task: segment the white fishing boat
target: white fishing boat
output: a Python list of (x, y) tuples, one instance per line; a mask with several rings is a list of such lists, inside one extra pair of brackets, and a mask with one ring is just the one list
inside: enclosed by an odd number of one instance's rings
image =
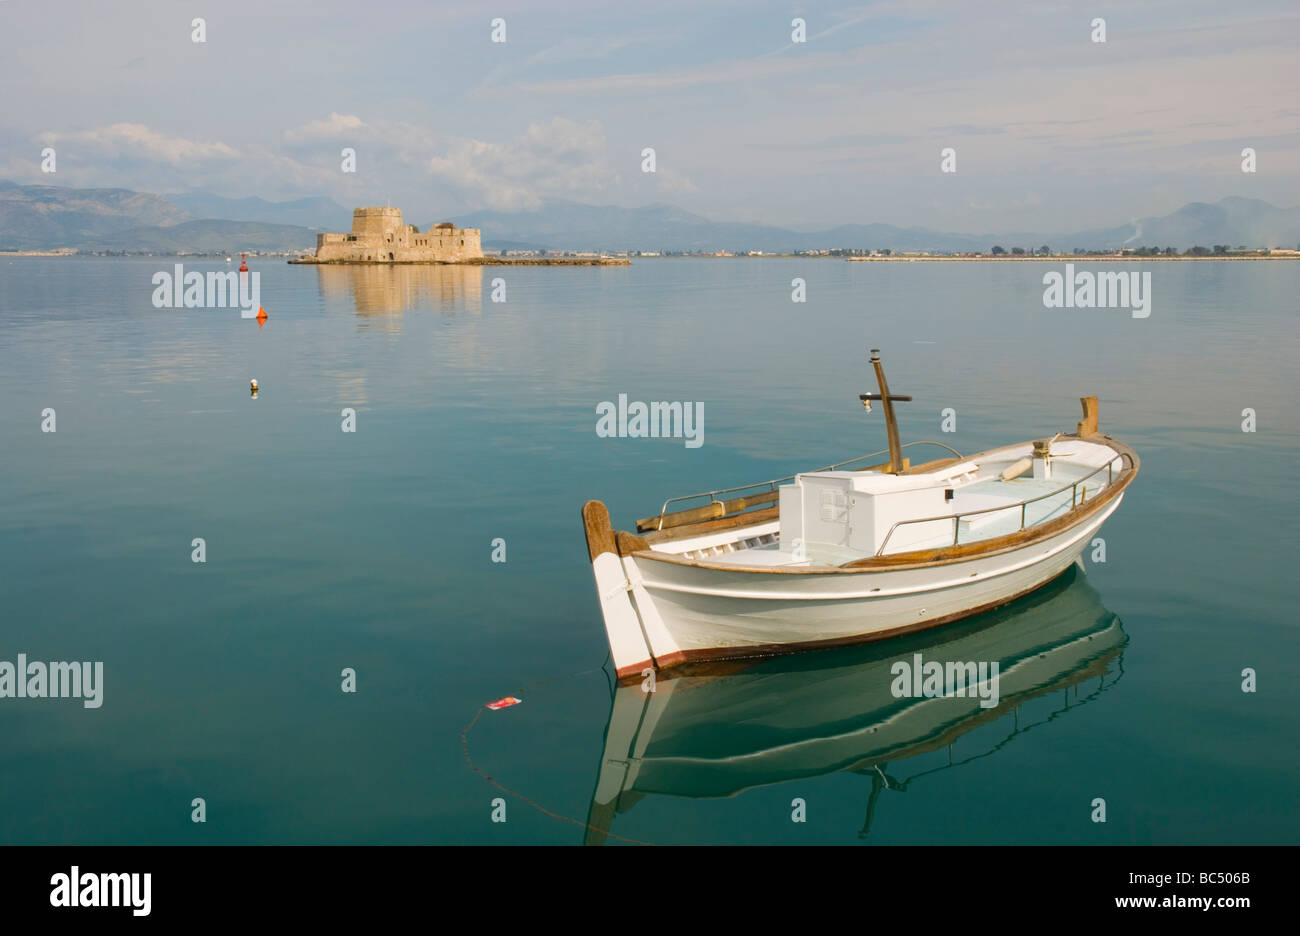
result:
[[(890, 394), (877, 350), (871, 353), (880, 393), (859, 396), (866, 407), (881, 401), (889, 439), (888, 463), (862, 465), (885, 451), (782, 479), (668, 499), (658, 514), (637, 521), (635, 533), (613, 529), (604, 503), (589, 500), (581, 512), (614, 667), (620, 680), (694, 661), (769, 655), (887, 638), (939, 625), (999, 607), (1048, 583), (1075, 562), (1119, 504), (1141, 465), (1132, 448), (1099, 432), (1097, 397), (1082, 397), (1083, 417), (1072, 434), (1021, 442), (967, 456), (937, 441), (900, 444), (893, 403), (912, 398)], [(950, 455), (913, 466), (903, 450), (920, 445), (941, 446)]]

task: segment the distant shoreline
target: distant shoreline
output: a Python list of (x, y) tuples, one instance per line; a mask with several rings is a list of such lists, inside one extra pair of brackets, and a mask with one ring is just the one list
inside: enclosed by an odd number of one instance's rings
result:
[(975, 257), (953, 256), (909, 256), (853, 257), (845, 258), (849, 262), (1067, 262), (1107, 262), (1114, 261), (1137, 262), (1204, 261), (1245, 261), (1300, 260), (1300, 252), (1290, 254), (1254, 255), (1206, 255), (1202, 256), (1114, 254), (1098, 255), (1077, 254), (1041, 256), (985, 256)]
[[(415, 266), (629, 266), (632, 258), (616, 256), (590, 257), (485, 257), (456, 261), (319, 261), (309, 257), (287, 257), (282, 253), (268, 253), (246, 252), (248, 257), (264, 260), (286, 259), (287, 264), (325, 267), (358, 266), (410, 267)], [(74, 251), (54, 250), (0, 251), (0, 258), (37, 257), (119, 259), (220, 260), (224, 257), (229, 263), (231, 258), (224, 253), (149, 253), (111, 254), (79, 253)]]
[[(634, 260), (681, 259), (704, 260), (756, 260), (779, 259), (818, 260), (857, 262), (1074, 262), (1092, 263), (1115, 262), (1226, 261), (1271, 261), (1300, 260), (1300, 251), (1286, 253), (1235, 255), (1214, 254), (1204, 255), (1079, 254), (980, 256), (935, 255), (845, 256), (841, 254), (787, 253), (711, 253), (633, 254), (596, 257), (508, 257), (488, 256), (453, 262), (417, 261), (317, 261), (313, 258), (294, 257), (281, 253), (265, 253), (249, 252), (248, 256), (264, 260), (285, 259), (288, 264), (311, 266), (627, 266)], [(221, 259), (225, 253), (80, 253), (64, 250), (0, 251), (0, 258), (35, 257), (121, 259)]]
[(625, 257), (568, 257), (546, 258), (507, 258), (486, 256), (456, 261), (376, 261), (338, 260), (320, 261), (309, 257), (288, 259), (287, 263), (294, 265), (327, 266), (538, 266), (629, 266), (632, 260)]

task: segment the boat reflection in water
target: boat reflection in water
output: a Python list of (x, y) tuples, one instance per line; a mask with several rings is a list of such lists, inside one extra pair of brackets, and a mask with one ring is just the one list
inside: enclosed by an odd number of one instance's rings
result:
[[(1005, 608), (947, 627), (876, 644), (756, 661), (705, 665), (672, 678), (659, 678), (652, 693), (635, 684), (616, 687), (588, 823), (587, 844), (603, 844), (614, 818), (648, 794), (702, 798), (725, 797), (756, 787), (846, 770), (870, 775), (871, 789), (861, 836), (866, 837), (882, 791), (903, 790), (917, 777), (989, 755), (1026, 730), (1096, 697), (1122, 676), (1122, 651), (1128, 639), (1117, 616), (1107, 611), (1081, 569), (1073, 566), (1054, 582)], [(993, 696), (895, 697), (900, 682), (898, 662), (913, 666), (918, 653), (924, 662), (998, 664), (996, 705)], [(950, 745), (969, 730), (1001, 720), (1007, 727), (993, 744), (953, 758)], [(949, 762), (910, 774), (898, 762), (949, 747)], [(1045, 700), (1044, 711), (1032, 717), (1019, 709), (1024, 702), (1073, 687), (1062, 699)]]

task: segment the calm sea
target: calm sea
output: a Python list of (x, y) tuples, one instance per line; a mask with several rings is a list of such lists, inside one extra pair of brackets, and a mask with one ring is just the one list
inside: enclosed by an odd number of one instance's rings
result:
[[(1135, 320), (1126, 310), (1044, 309), (1042, 275), (1064, 264), (848, 263), (830, 260), (645, 259), (623, 268), (315, 268), (260, 261), (265, 327), (233, 310), (153, 308), (151, 277), (174, 259), (0, 258), (0, 660), (102, 661), (103, 706), (90, 710), (74, 699), (0, 699), (0, 843), (619, 843), (1295, 843), (1300, 840), (1300, 663), (1296, 598), (1300, 263), (1124, 264), (1152, 273), (1151, 317)], [(1138, 449), (1144, 470), (1103, 532), (1106, 557), (1010, 609), (900, 645), (895, 652), (1003, 661), (1003, 698), (996, 708), (926, 707), (904, 722), (877, 691), (893, 649), (857, 648), (771, 662), (677, 685), (672, 706), (630, 744), (614, 730), (605, 641), (578, 514), (583, 500), (600, 497), (625, 529), (674, 494), (773, 478), (885, 447), (881, 412), (863, 413), (856, 394), (875, 389), (866, 354), (880, 347), (893, 391), (916, 398), (899, 408), (904, 439), (938, 439), (967, 452), (1074, 428), (1082, 394), (1099, 395), (1101, 428)], [(596, 405), (628, 399), (704, 402), (704, 441), (597, 438)], [(523, 704), (476, 716), (483, 704), (510, 694)], [(793, 278), (806, 279), (807, 302), (791, 302)], [(356, 433), (341, 432), (343, 408), (355, 409)], [(956, 432), (941, 432), (943, 410), (955, 410)], [(205, 540), (206, 563), (191, 561), (196, 537)], [(43, 410), (54, 409), (56, 432), (42, 432)], [(230, 269), (206, 259), (186, 270)], [(1249, 407), (1258, 431), (1241, 431)]]

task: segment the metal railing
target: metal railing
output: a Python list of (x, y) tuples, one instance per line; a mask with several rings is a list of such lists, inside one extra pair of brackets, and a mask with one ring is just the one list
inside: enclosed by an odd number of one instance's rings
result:
[[(812, 472), (799, 472), (788, 476), (769, 481), (675, 497), (665, 501), (659, 515), (661, 518), (668, 513), (669, 504), (705, 497), (709, 497), (711, 503), (717, 502), (719, 495), (766, 487), (775, 492), (777, 485), (794, 479), (798, 475)], [(847, 465), (888, 454), (890, 449), (885, 449), (811, 471), (831, 471)], [(943, 443), (932, 441), (915, 441), (903, 444), (900, 448), (905, 448), (916, 445), (932, 445), (944, 448), (959, 459), (963, 457), (960, 452)]]
[(1126, 460), (1130, 470), (1134, 465), (1133, 458), (1127, 453), (1118, 453), (1115, 458), (1110, 459), (1107, 463), (1069, 484), (1048, 493), (1014, 503), (965, 512), (934, 517), (896, 521), (890, 528), (875, 557), (882, 556), (894, 532), (898, 527), (911, 524), (935, 522), (949, 520), (953, 520), (953, 547), (957, 546), (960, 529), (960, 521), (964, 518), (994, 512), (1012, 510), (1019, 506), (1021, 513), (1020, 531), (1026, 529), (1027, 505), (1062, 494), (1067, 490), (1071, 491), (1071, 511), (1082, 502), (1078, 499), (1078, 486), (1084, 483), (1104, 469), (1108, 475), (1106, 486), (1098, 490), (1104, 490), (1114, 484), (1114, 473), (1113, 468), (1115, 461), (1120, 461), (1122, 466)]

